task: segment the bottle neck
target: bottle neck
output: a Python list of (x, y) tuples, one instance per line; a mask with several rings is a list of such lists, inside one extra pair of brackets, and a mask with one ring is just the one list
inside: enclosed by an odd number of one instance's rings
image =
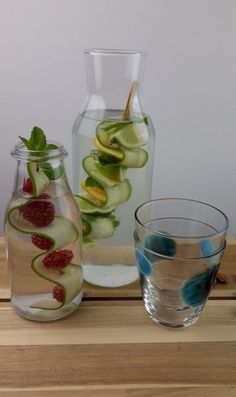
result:
[(68, 154), (61, 143), (48, 141), (49, 149), (42, 151), (28, 150), (22, 142), (17, 143), (11, 153), (11, 154), (17, 161), (17, 167), (13, 192), (25, 198), (31, 198), (33, 193), (33, 198), (46, 192), (48, 194), (50, 189), (50, 195), (59, 196), (63, 190), (63, 194), (69, 189), (63, 159)]
[(131, 107), (134, 112), (141, 112), (140, 97), (140, 83), (142, 79), (144, 54), (140, 52), (134, 51), (108, 50), (87, 50), (85, 53), (87, 77), (87, 87), (88, 89), (85, 108), (88, 109), (113, 109), (124, 110), (127, 102), (130, 91), (134, 81), (137, 82), (135, 91), (133, 94)]

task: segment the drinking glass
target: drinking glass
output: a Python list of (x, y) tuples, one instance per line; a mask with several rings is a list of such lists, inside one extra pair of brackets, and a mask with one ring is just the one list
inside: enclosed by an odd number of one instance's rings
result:
[(135, 229), (134, 236), (137, 267), (139, 271), (141, 288), (145, 308), (151, 319), (157, 323), (167, 327), (179, 328), (190, 326), (197, 321), (206, 303), (214, 282), (226, 245), (226, 235), (229, 224), (227, 216), (220, 210), (209, 204), (194, 200), (178, 198), (164, 198), (147, 202), (138, 207), (135, 212)]

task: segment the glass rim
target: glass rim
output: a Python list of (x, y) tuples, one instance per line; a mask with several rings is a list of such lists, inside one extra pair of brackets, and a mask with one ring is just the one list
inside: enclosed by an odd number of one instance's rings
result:
[(105, 55), (103, 56), (112, 55), (116, 56), (121, 55), (132, 55), (141, 56), (145, 56), (148, 54), (144, 51), (135, 50), (127, 49), (120, 49), (102, 48), (89, 48), (84, 50), (84, 53), (88, 55)]
[[(137, 235), (137, 232), (135, 231), (133, 236), (136, 244), (141, 246), (144, 250), (151, 254), (161, 258), (174, 261), (177, 260), (185, 261), (194, 260), (210, 259), (220, 254), (225, 251), (227, 244), (226, 239), (224, 242), (223, 246), (220, 246), (219, 249), (210, 254), (198, 256), (179, 256), (173, 255), (173, 256), (161, 254), (150, 249), (144, 246), (140, 241)], [(171, 238), (171, 235), (167, 237)]]
[(166, 237), (166, 234), (159, 231), (158, 232), (153, 230), (152, 228), (145, 225), (139, 220), (138, 213), (141, 209), (150, 204), (155, 202), (168, 201), (175, 201), (190, 202), (203, 205), (210, 208), (215, 210), (217, 212), (222, 215), (225, 221), (225, 226), (223, 227), (219, 230), (215, 232), (213, 232), (209, 234), (194, 236), (196, 235), (189, 236), (185, 236), (172, 234), (168, 234), (168, 237), (178, 239), (190, 240), (191, 239), (203, 239), (219, 235), (225, 231), (229, 228), (229, 220), (225, 213), (224, 212), (213, 205), (205, 202), (203, 201), (192, 199), (179, 197), (173, 198), (175, 197), (164, 197), (166, 198), (153, 199), (143, 203), (136, 208), (134, 215), (137, 222), (137, 223), (145, 229), (151, 231), (152, 233), (161, 237)]
[(11, 155), (18, 160), (29, 161), (42, 161), (42, 158), (46, 160), (54, 159), (59, 157), (63, 157), (67, 156), (68, 153), (64, 147), (60, 142), (54, 141), (49, 141), (51, 140), (47, 141), (48, 144), (52, 144), (57, 146), (57, 148), (55, 148), (47, 150), (33, 150), (29, 149), (25, 146), (23, 142), (17, 142), (14, 148), (11, 152)]

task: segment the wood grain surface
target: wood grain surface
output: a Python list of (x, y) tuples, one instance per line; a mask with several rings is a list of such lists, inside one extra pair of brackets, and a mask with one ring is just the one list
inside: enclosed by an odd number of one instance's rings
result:
[(76, 397), (154, 397), (158, 396), (169, 397), (236, 397), (236, 268), (235, 264), (236, 248), (235, 239), (230, 239), (220, 269), (227, 276), (228, 284), (217, 284), (199, 320), (194, 326), (180, 330), (173, 330), (160, 327), (150, 320), (145, 311), (141, 298), (138, 282), (126, 287), (111, 289), (95, 287), (85, 283), (85, 298), (77, 310), (70, 317), (48, 323), (33, 322), (20, 317), (11, 308), (4, 247), (4, 240), (0, 237), (0, 397)]

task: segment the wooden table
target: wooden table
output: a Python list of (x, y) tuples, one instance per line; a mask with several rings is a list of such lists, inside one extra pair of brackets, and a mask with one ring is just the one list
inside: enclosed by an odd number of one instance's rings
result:
[(160, 327), (150, 320), (144, 309), (140, 294), (138, 282), (125, 288), (111, 289), (96, 288), (85, 283), (83, 302), (75, 313), (69, 318), (50, 323), (39, 323), (26, 320), (18, 316), (11, 307), (5, 260), (4, 239), (0, 239), (0, 396), (15, 397), (59, 397), (63, 396), (106, 397), (152, 397), (156, 396), (175, 397), (236, 397), (236, 239), (230, 239), (220, 270), (228, 277), (228, 284), (216, 285), (199, 322), (192, 327), (182, 330), (171, 330)]

